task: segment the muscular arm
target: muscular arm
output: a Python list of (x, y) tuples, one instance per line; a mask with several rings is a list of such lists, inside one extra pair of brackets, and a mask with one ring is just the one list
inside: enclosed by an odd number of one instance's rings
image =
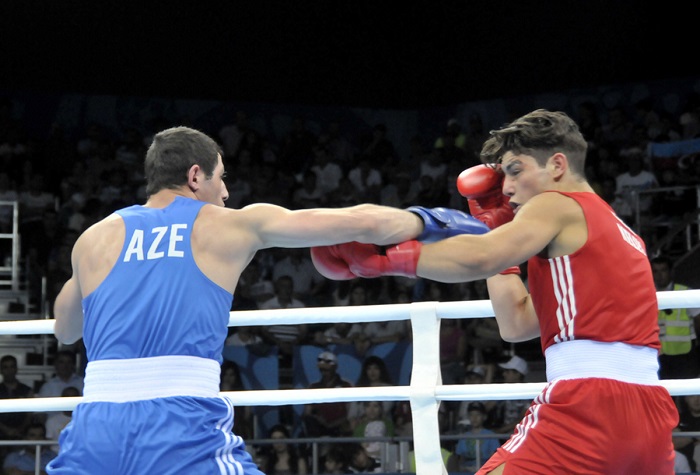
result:
[(500, 334), (502, 339), (509, 342), (518, 342), (531, 340), (540, 336), (539, 322), (529, 294), (520, 277), (514, 274), (502, 275), (498, 274), (487, 279), (488, 290), (493, 307)]
[(417, 269), (418, 276), (444, 282), (460, 282), (487, 278), (488, 289), (502, 338), (508, 341), (524, 341), (537, 337), (539, 333), (539, 324), (529, 295), (520, 278), (515, 275), (497, 275), (504, 269), (519, 264), (544, 251), (550, 256), (570, 254), (580, 247), (586, 239), (584, 218), (581, 209), (573, 200), (557, 193), (544, 193), (534, 197), (520, 209), (514, 220), (484, 235), (463, 235), (423, 246)]
[(54, 311), (55, 317), (54, 332), (56, 337), (61, 343), (68, 344), (74, 343), (82, 337), (83, 316), (82, 305), (82, 297), (75, 269), (77, 268), (74, 256), (73, 261), (74, 274), (64, 285), (55, 300)]
[(411, 212), (389, 207), (368, 204), (336, 209), (326, 208), (295, 210), (290, 210), (267, 204), (257, 204), (242, 208), (241, 213), (259, 237), (261, 248), (278, 247), (312, 247), (354, 241), (383, 245), (394, 244), (414, 238), (423, 231), (423, 221)]

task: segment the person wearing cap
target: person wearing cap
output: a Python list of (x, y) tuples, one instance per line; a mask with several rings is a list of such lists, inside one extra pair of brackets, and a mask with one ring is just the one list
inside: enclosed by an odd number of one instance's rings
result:
[[(351, 435), (350, 424), (348, 417), (348, 403), (342, 402), (329, 402), (331, 403), (311, 404), (306, 405), (304, 409), (303, 421), (305, 434), (310, 437)], [(322, 351), (317, 358), (317, 366), (321, 374), (320, 380), (310, 384), (309, 389), (324, 388), (333, 388), (352, 387), (351, 383), (340, 376), (337, 372), (338, 359), (336, 355), (329, 351)]]
[[(487, 460), (494, 454), (500, 445), (500, 440), (496, 438), (486, 438), (480, 439), (472, 437), (458, 440), (455, 452), (459, 457), (459, 471), (474, 472)], [(491, 430), (487, 429), (484, 426), (487, 416), (486, 406), (481, 402), (473, 401), (468, 403), (467, 410), (467, 420), (459, 422), (469, 426), (467, 434), (474, 435), (490, 435), (495, 433)]]
[[(462, 383), (465, 384), (487, 384), (491, 382), (492, 378), (492, 368), (485, 369), (484, 366), (478, 365), (469, 365), (466, 370)], [(464, 424), (468, 424), (468, 408), (473, 401), (460, 401), (456, 412), (454, 416), (454, 420), (457, 425)], [(487, 403), (491, 403), (493, 401), (487, 401)], [(487, 406), (487, 414), (488, 412), (489, 406)]]
[[(497, 433), (508, 433), (513, 431), (516, 425), (520, 422), (527, 411), (533, 400), (519, 400), (490, 401), (490, 411), (487, 426)], [(514, 354), (508, 361), (498, 364), (502, 377), (501, 381), (506, 384), (521, 383), (525, 382), (525, 378), (529, 371), (529, 366), (526, 360)]]

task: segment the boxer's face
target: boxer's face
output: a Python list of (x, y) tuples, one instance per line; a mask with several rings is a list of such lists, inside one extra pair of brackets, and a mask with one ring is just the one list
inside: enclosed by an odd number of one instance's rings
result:
[(213, 204), (219, 206), (224, 206), (224, 202), (229, 196), (226, 185), (224, 180), (225, 174), (224, 166), (220, 154), (218, 157), (218, 162), (210, 178), (205, 177), (202, 171), (198, 182), (199, 188), (195, 193), (198, 200)]
[(522, 154), (516, 155), (511, 152), (507, 152), (503, 157), (502, 162), (502, 169), (505, 175), (503, 186), (503, 193), (510, 197), (510, 203), (517, 213), (518, 209), (533, 197), (549, 188), (550, 178), (547, 167), (541, 167), (534, 157)]

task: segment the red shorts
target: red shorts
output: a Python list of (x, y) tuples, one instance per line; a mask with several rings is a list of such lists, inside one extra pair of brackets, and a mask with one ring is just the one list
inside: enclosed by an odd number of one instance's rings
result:
[(505, 463), (504, 475), (595, 474), (674, 475), (674, 450), (671, 433), (678, 423), (678, 410), (665, 387), (626, 383), (610, 379), (587, 378), (582, 379), (560, 380), (549, 384), (535, 400), (509, 440), (502, 445), (476, 474), (483, 475)]

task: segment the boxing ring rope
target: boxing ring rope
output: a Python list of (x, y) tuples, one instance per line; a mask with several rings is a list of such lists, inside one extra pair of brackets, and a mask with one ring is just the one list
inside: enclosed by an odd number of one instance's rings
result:
[[(267, 405), (272, 406), (304, 404), (320, 402), (410, 400), (414, 426), (414, 445), (417, 474), (446, 473), (441, 456), (438, 420), (438, 409), (441, 401), (534, 399), (547, 383), (460, 385), (442, 385), (439, 356), (439, 328), (441, 319), (491, 318), (494, 314), (490, 300), (451, 302), (420, 302), (404, 304), (329, 307), (312, 307), (289, 309), (238, 311), (230, 313), (229, 326), (256, 326), (278, 324), (391, 321), (411, 319), (413, 346), (421, 351), (414, 351), (410, 386), (402, 386), (317, 389), (255, 390), (222, 392), (239, 406)], [(77, 397), (54, 397), (55, 398), (8, 399), (0, 400), (0, 412), (72, 411), (83, 398)], [(53, 334), (54, 320), (44, 320), (0, 322), (0, 335)], [(691, 308), (700, 307), (700, 290), (657, 292), (659, 309)], [(687, 380), (662, 380), (661, 384), (674, 396), (700, 394), (700, 378)]]

